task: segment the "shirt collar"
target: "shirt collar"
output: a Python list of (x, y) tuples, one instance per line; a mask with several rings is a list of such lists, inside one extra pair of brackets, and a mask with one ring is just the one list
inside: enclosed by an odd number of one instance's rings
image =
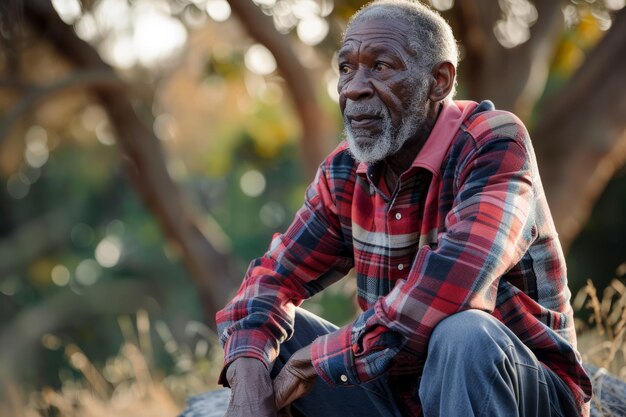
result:
[[(410, 167), (421, 167), (426, 169), (431, 172), (434, 176), (438, 176), (441, 165), (446, 154), (461, 125), (471, 112), (477, 107), (478, 103), (471, 101), (444, 101), (441, 110), (434, 127), (424, 145)], [(368, 167), (366, 163), (360, 163), (357, 167), (357, 173), (367, 173)]]

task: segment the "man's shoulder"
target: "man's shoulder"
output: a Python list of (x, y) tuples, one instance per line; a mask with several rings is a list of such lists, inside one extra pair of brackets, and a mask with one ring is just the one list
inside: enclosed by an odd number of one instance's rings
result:
[(508, 111), (495, 109), (494, 105), (489, 101), (482, 101), (473, 112), (466, 120), (460, 129), (470, 135), (478, 146), (492, 140), (496, 139), (509, 138), (523, 141), (528, 137), (528, 133), (522, 121), (514, 114)]

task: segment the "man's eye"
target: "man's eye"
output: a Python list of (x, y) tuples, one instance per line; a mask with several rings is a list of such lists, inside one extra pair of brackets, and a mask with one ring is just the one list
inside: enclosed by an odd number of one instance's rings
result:
[(388, 65), (382, 62), (377, 62), (374, 66), (374, 70), (378, 72), (380, 72), (386, 70), (388, 67)]

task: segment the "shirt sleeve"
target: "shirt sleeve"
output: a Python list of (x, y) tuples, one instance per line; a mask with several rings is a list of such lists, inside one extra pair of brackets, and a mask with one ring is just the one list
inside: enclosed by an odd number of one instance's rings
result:
[(389, 294), (381, 298), (352, 323), (331, 334), (316, 339), (312, 346), (313, 363), (319, 375), (329, 384), (357, 384), (373, 379), (388, 369), (392, 360), (400, 351), (414, 359), (421, 369), (432, 330), (441, 320), (462, 310), (475, 309), (492, 312), (495, 306), (499, 278), (520, 260), (532, 240), (531, 213), (534, 200), (533, 194), (531, 158), (524, 142), (528, 138), (522, 126), (524, 138), (491, 138), (482, 144), (476, 144), (461, 164), (457, 176), (457, 191), (452, 208), (445, 218), (446, 232), (439, 234), (439, 243), (436, 249), (425, 246), (419, 249), (406, 279), (399, 280)]
[(296, 214), (293, 222), (284, 234), (275, 234), (269, 249), (263, 257), (253, 260), (236, 295), (216, 316), (219, 337), (225, 352), (225, 364), (219, 379), (219, 383), (226, 384), (224, 372), (228, 364), (240, 357), (252, 357), (260, 360), (269, 368), (277, 356), (280, 343), (292, 336), (295, 306), (344, 276), (353, 265), (351, 252), (345, 245), (323, 164), (319, 169), (314, 181), (307, 189), (304, 205)]

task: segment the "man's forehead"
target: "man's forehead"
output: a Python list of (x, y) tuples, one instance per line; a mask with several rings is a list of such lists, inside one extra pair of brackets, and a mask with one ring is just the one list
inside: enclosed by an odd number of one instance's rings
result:
[(386, 43), (397, 44), (394, 46), (402, 46), (408, 48), (409, 44), (406, 34), (408, 31), (408, 26), (405, 22), (399, 21), (393, 21), (390, 19), (382, 17), (355, 21), (346, 32), (343, 42), (342, 49), (352, 43), (360, 43), (365, 42), (378, 44), (382, 46)]
[(406, 34), (409, 26), (404, 22), (400, 21), (393, 21), (390, 19), (382, 17), (376, 18), (353, 22), (349, 29), (347, 30), (343, 40), (343, 47), (352, 42), (362, 42), (366, 41), (371, 43), (384, 44), (388, 42), (399, 44), (407, 48), (409, 44)]

